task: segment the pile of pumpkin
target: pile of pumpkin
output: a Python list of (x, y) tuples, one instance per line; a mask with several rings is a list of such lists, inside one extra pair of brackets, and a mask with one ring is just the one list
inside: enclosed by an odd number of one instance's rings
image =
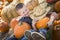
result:
[[(21, 19), (17, 20), (19, 17), (11, 19), (7, 17), (8, 19), (12, 20), (9, 22), (9, 25), (7, 21), (6, 22), (4, 20), (2, 20), (2, 18), (0, 18), (0, 30), (1, 32), (5, 33), (5, 32), (8, 32), (10, 28), (10, 27), (13, 29), (14, 32), (14, 34), (16, 38), (21, 38), (26, 30), (30, 30), (30, 25), (28, 23), (25, 22), (21, 22), (19, 21)], [(46, 17), (38, 21), (36, 24), (36, 28), (39, 29), (43, 26), (43, 28), (47, 28), (47, 23), (49, 21), (49, 18), (48, 17)], [(49, 3), (50, 5), (51, 3), (56, 2), (54, 5), (54, 9), (57, 13), (60, 18), (60, 1), (57, 1), (57, 2), (56, 1), (49, 1), (49, 0), (46, 1)], [(35, 7), (38, 4), (35, 2), (33, 6), (27, 6), (29, 9), (32, 10), (34, 6)], [(54, 25), (60, 24), (60, 20), (57, 21), (54, 21)], [(5, 17), (6, 15), (12, 15), (12, 14), (6, 14), (5, 16), (2, 17)], [(11, 26), (9, 27), (9, 26)], [(33, 4), (33, 3), (32, 4)], [(31, 4), (30, 4), (31, 5)], [(5, 19), (5, 18), (4, 18)]]

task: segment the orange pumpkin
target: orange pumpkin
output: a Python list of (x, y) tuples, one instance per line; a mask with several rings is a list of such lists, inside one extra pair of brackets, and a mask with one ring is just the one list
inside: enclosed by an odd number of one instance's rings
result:
[(60, 24), (60, 20), (57, 21), (56, 19), (54, 22), (54, 25), (56, 25)]
[(0, 32), (3, 32), (4, 33), (9, 31), (9, 27), (6, 21), (5, 23), (3, 20), (0, 20)]
[(46, 17), (40, 20), (36, 23), (36, 28), (38, 29), (43, 28), (47, 28), (47, 24), (49, 20), (49, 19), (50, 18)]
[(1, 9), (0, 11), (0, 18), (1, 16)]
[(5, 0), (2, 0), (3, 3)]
[(19, 22), (15, 19), (17, 18), (13, 18), (10, 23), (11, 28), (14, 29), (15, 27), (18, 23)]
[(23, 33), (27, 30), (30, 30), (30, 25), (24, 22), (23, 22), (19, 23), (19, 24), (15, 26), (14, 30), (14, 34), (16, 38), (20, 38), (25, 34)]
[(12, 2), (14, 0), (7, 0), (8, 2)]

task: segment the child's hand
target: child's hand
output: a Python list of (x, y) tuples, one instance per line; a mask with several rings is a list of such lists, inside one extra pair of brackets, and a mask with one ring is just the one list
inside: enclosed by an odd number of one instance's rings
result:
[(55, 12), (50, 12), (52, 13), (50, 17), (54, 16), (55, 21), (57, 18), (58, 20), (58, 14)]
[(49, 21), (47, 25), (48, 25), (48, 27), (52, 26), (53, 25), (53, 21)]
[(55, 17), (53, 16), (51, 16), (49, 22), (48, 23), (48, 27), (52, 26), (55, 19)]
[(58, 19), (58, 14), (57, 16), (56, 12), (51, 12), (50, 21), (49, 19), (48, 26), (52, 26), (54, 21), (54, 20)]
[(19, 16), (15, 19), (18, 21), (24, 16)]

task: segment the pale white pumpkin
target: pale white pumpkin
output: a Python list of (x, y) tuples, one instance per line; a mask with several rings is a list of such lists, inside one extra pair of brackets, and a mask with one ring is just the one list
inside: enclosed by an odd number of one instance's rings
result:
[(8, 23), (10, 22), (12, 18), (19, 16), (18, 15), (16, 12), (15, 8), (16, 6), (20, 1), (21, 0), (13, 0), (13, 2), (8, 5), (4, 7), (1, 13), (1, 15), (2, 19)]

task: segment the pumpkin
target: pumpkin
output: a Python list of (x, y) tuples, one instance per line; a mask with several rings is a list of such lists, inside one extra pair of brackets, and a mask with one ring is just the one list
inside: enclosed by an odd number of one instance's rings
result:
[(10, 23), (11, 28), (14, 29), (15, 27), (18, 23), (19, 22), (15, 19), (17, 18), (13, 18)]
[(60, 12), (60, 1), (58, 1), (55, 3), (55, 7), (54, 7), (56, 11), (56, 12)]
[(33, 7), (36, 7), (38, 4), (38, 0), (32, 0), (31, 3)]
[(56, 25), (60, 24), (60, 20), (55, 20), (54, 23), (54, 25)]
[(6, 21), (5, 23), (3, 20), (0, 20), (0, 32), (3, 32), (4, 33), (9, 31), (9, 27)]
[(5, 0), (2, 0), (3, 3)]
[(8, 2), (12, 2), (14, 0), (7, 0)]
[(18, 24), (20, 19), (21, 19), (21, 16), (19, 16), (17, 17), (12, 19), (10, 23), (10, 26), (13, 30), (17, 24)]
[[(2, 19), (8, 23), (10, 23), (10, 21), (14, 18), (18, 16), (18, 12), (17, 14), (15, 10), (13, 7), (9, 9), (7, 8), (9, 10), (4, 9), (2, 10), (1, 15)], [(4, 11), (4, 12), (3, 13), (3, 11)], [(11, 13), (11, 11), (12, 11), (12, 12)]]
[(1, 16), (1, 9), (0, 11), (0, 18)]
[(30, 11), (31, 10), (38, 5), (38, 1), (32, 0), (28, 3), (27, 2), (27, 7)]
[(33, 8), (33, 6), (29, 3), (27, 3), (27, 8), (30, 10), (34, 9)]
[(47, 28), (47, 24), (49, 20), (49, 19), (50, 18), (46, 17), (42, 19), (38, 21), (37, 20), (36, 27), (38, 29), (43, 28)]
[(58, 13), (57, 13), (60, 20), (60, 12)]
[(20, 0), (20, 3), (24, 3), (24, 0)]
[(14, 34), (16, 38), (20, 38), (25, 34), (23, 33), (27, 30), (30, 30), (30, 25), (25, 22), (21, 22), (15, 26), (14, 30)]
[(10, 23), (11, 20), (16, 17), (20, 15), (16, 12), (15, 8), (16, 6), (19, 2), (18, 0), (13, 0), (13, 2), (2, 9), (1, 14), (2, 19), (8, 23)]

